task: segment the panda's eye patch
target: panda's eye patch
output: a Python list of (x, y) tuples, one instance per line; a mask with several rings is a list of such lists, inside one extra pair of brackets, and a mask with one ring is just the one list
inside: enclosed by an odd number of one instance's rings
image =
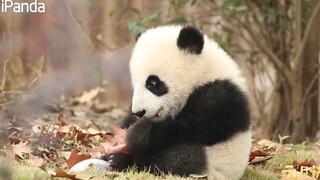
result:
[(168, 91), (168, 89), (166, 85), (163, 81), (161, 81), (159, 77), (155, 75), (151, 75), (147, 78), (146, 83), (146, 87), (149, 91), (158, 96), (160, 96), (166, 94)]

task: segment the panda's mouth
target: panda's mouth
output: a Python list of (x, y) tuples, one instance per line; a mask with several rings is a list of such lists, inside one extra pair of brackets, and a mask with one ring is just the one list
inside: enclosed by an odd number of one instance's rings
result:
[(161, 116), (163, 113), (164, 111), (162, 106), (157, 112), (155, 115), (155, 117), (161, 117)]

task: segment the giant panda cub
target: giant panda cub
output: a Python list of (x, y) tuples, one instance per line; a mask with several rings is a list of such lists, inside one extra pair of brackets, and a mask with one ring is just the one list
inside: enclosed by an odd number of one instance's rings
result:
[(131, 155), (118, 153), (108, 155), (102, 158), (109, 161), (115, 170), (124, 170), (134, 165), (140, 170), (149, 170), (154, 173), (160, 171), (176, 175), (187, 176), (191, 174), (205, 174), (218, 179), (237, 179), (241, 177), (247, 164), (251, 145), (251, 136), (250, 119), (245, 80), (238, 66), (224, 50), (197, 29), (190, 26), (163, 26), (148, 30), (139, 37), (134, 48), (130, 62), (130, 69), (133, 88), (132, 111), (122, 123), (122, 128), (128, 128), (126, 139), (126, 144)]

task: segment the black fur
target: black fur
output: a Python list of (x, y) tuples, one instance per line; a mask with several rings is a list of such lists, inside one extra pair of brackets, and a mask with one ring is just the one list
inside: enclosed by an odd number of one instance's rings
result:
[(146, 88), (155, 95), (157, 96), (161, 96), (167, 93), (168, 93), (168, 88), (164, 82), (160, 80), (161, 79), (157, 76), (155, 75), (151, 75), (147, 78), (146, 83)]
[(158, 174), (160, 169), (163, 173), (167, 174), (169, 173), (181, 175), (188, 175), (192, 172), (194, 174), (200, 174), (205, 173), (206, 169), (206, 162), (203, 160), (207, 159), (204, 149), (205, 148), (202, 144), (186, 143), (182, 143), (157, 152), (137, 162), (137, 166), (139, 167), (139, 170), (150, 170), (151, 173)]
[[(217, 143), (225, 141), (240, 132), (247, 131), (250, 127), (250, 121), (248, 105), (246, 96), (238, 87), (228, 80), (217, 80), (196, 89), (189, 98), (185, 106), (175, 118), (168, 117), (163, 121), (157, 123), (144, 118), (137, 120), (131, 120), (133, 123), (128, 130), (126, 138), (126, 143), (129, 150), (134, 156), (140, 156), (144, 159), (136, 159), (135, 162), (139, 168), (152, 167), (157, 167), (166, 172), (169, 171), (174, 174), (183, 175), (188, 175), (192, 173), (204, 172), (206, 165), (206, 159), (203, 147), (207, 145), (213, 145)], [(192, 167), (188, 162), (195, 163)]]
[(180, 32), (179, 36), (177, 40), (177, 46), (182, 50), (184, 50), (190, 53), (199, 55), (200, 54), (201, 54), (204, 44), (204, 38), (200, 31), (197, 29), (191, 26), (187, 26), (183, 28), (182, 28)]
[(121, 171), (126, 170), (129, 166), (133, 166), (134, 165), (134, 161), (133, 157), (129, 154), (123, 153), (119, 153), (115, 154), (113, 153), (100, 157), (104, 160), (108, 162), (110, 162), (110, 168), (111, 168), (117, 171)]
[[(138, 119), (138, 117), (137, 117), (132, 113), (128, 113), (127, 115), (122, 121), (120, 125), (120, 127), (124, 129), (129, 128), (130, 125), (135, 123)], [(130, 108), (131, 110), (131, 107)]]

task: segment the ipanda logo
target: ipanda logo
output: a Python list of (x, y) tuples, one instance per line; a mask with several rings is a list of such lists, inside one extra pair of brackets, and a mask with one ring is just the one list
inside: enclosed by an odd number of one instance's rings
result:
[(36, 0), (35, 0), (32, 2), (15, 2), (12, 0), (1, 0), (1, 10), (2, 12), (6, 12), (9, 10), (11, 10), (16, 13), (37, 13), (44, 13), (45, 11), (45, 4)]

